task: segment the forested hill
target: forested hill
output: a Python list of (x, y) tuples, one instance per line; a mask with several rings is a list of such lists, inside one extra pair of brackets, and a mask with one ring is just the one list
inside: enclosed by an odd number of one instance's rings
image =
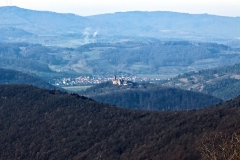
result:
[(31, 75), (17, 71), (9, 69), (0, 68), (0, 84), (27, 84), (37, 86), (41, 88), (53, 89), (56, 88), (56, 87), (48, 83), (33, 75)]
[(192, 72), (186, 73), (170, 79), (168, 80), (161, 81), (160, 85), (161, 84), (168, 87), (175, 87), (188, 90), (196, 91), (208, 94), (210, 94), (221, 99), (226, 100), (233, 98), (239, 95), (240, 95), (240, 89), (239, 91), (240, 83), (240, 63), (232, 65), (214, 68), (212, 69), (203, 70), (196, 72)]
[(111, 104), (120, 107), (132, 109), (149, 110), (183, 110), (200, 109), (212, 105), (222, 102), (222, 100), (218, 98), (208, 95), (202, 93), (167, 87), (163, 87), (160, 85), (145, 83), (135, 83), (126, 86), (122, 85), (121, 86), (117, 85), (113, 85), (112, 82), (106, 82), (89, 88), (85, 91), (80, 93), (95, 100), (99, 102), (103, 102)]
[(225, 107), (221, 105), (201, 110), (181, 111), (172, 111), (152, 112), (129, 110), (113, 107), (106, 104), (96, 102), (90, 99), (74, 94), (68, 94), (53, 90), (40, 89), (32, 86), (22, 85), (0, 85), (0, 159), (95, 159), (133, 159), (183, 159), (181, 160), (193, 159), (197, 160), (201, 158), (200, 150), (202, 144), (201, 140), (204, 135), (211, 135), (215, 133), (222, 132), (230, 133), (240, 126), (240, 115), (239, 100), (229, 101)]
[(126, 41), (128, 42), (114, 43), (94, 43), (88, 44), (75, 48), (68, 48), (49, 46), (44, 46), (39, 44), (21, 43), (0, 43), (0, 67), (14, 69), (26, 72), (32, 72), (45, 79), (51, 79), (73, 75), (76, 77), (82, 74), (92, 74), (103, 75), (110, 74), (112, 75), (121, 72), (125, 74), (138, 75), (138, 74), (145, 75), (151, 74), (158, 75), (177, 75), (184, 72), (209, 68), (236, 63), (240, 63), (240, 58), (239, 49), (220, 44), (212, 43), (194, 43), (186, 41), (160, 41), (152, 43), (148, 42)]

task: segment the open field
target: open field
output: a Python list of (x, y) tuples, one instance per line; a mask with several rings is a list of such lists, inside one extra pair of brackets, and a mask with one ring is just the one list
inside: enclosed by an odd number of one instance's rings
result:
[(171, 78), (176, 76), (179, 74), (154, 74), (150, 75), (146, 74), (137, 74), (138, 77), (142, 78), (157, 79), (162, 79), (160, 80)]
[(75, 91), (73, 92), (85, 90), (90, 87), (92, 86), (71, 86), (69, 87), (61, 87), (64, 89), (70, 91)]

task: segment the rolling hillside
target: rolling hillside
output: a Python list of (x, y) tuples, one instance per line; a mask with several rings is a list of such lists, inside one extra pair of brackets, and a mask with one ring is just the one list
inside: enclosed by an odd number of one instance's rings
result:
[(180, 88), (182, 89), (196, 91), (204, 93), (213, 95), (214, 96), (222, 99), (225, 100), (231, 99), (239, 95), (240, 95), (239, 86), (240, 88), (240, 65), (238, 62), (238, 64), (227, 66), (219, 67), (211, 69), (203, 70), (196, 72), (192, 72), (186, 73), (170, 79), (162, 81), (161, 84), (165, 86), (172, 87)]
[(99, 102), (102, 102), (118, 106), (119, 107), (131, 109), (146, 110), (184, 110), (199, 109), (222, 102), (222, 100), (212, 96), (200, 93), (178, 89), (172, 88), (163, 87), (159, 85), (148, 84), (134, 83), (130, 85), (126, 86), (113, 85), (112, 82), (107, 82), (87, 89), (83, 92), (79, 93), (83, 95), (91, 98)]
[[(203, 150), (209, 143), (213, 142), (212, 147), (220, 146), (221, 142), (216, 140), (216, 135), (221, 135), (220, 139), (230, 148), (230, 153), (235, 151), (239, 156), (239, 151), (233, 150), (240, 141), (230, 136), (240, 134), (240, 25), (240, 17), (227, 17), (204, 14), (192, 14), (160, 11), (152, 12), (125, 12), (88, 16), (84, 17), (79, 15), (30, 10), (12, 6), (0, 8), (0, 160), (17, 159), (31, 160), (36, 159), (63, 160), (69, 159), (94, 160), (112, 160), (116, 159), (139, 160), (147, 159), (156, 160), (204, 160)], [(127, 85), (114, 85), (110, 82), (102, 83), (77, 94), (63, 91), (50, 84), (63, 79), (65, 84), (79, 77), (90, 77), (97, 82), (99, 77), (112, 77), (113, 75), (130, 76), (145, 78), (153, 77), (161, 84), (143, 83), (131, 83)], [(236, 142), (233, 147), (230, 142)]]
[(39, 88), (53, 89), (58, 88), (48, 83), (33, 75), (31, 75), (17, 71), (9, 69), (0, 68), (0, 84), (26, 84), (30, 85), (30, 84), (34, 86), (41, 87)]
[[(239, 28), (240, 21), (239, 17), (225, 17), (210, 15), (194, 15), (181, 13), (165, 12), (129, 12), (99, 15), (84, 17), (71, 14), (62, 14), (51, 12), (30, 10), (12, 6), (8, 7), (0, 7), (0, 31), (4, 32), (0, 36), (0, 67), (15, 69), (24, 72), (31, 72), (48, 81), (65, 76), (72, 77), (76, 77), (82, 74), (93, 74), (104, 75), (109, 74), (113, 75), (118, 73), (131, 74), (139, 76), (148, 75), (154, 75), (158, 78), (164, 79), (191, 71), (197, 71), (229, 64), (240, 63), (240, 59), (238, 46)], [(226, 45), (211, 43), (213, 42), (226, 43), (237, 48), (232, 48)]]
[(74, 48), (59, 47), (53, 46), (45, 46), (40, 44), (22, 43), (0, 43), (0, 68), (9, 68), (28, 73), (31, 72), (48, 81), (61, 77), (77, 77), (81, 75), (103, 75), (128, 74), (142, 76), (154, 75), (154, 77), (164, 79), (178, 75), (190, 71), (197, 71), (210, 68), (237, 63), (240, 63), (240, 58), (239, 49), (216, 43), (194, 43), (187, 41), (160, 41), (156, 42), (132, 42), (110, 43), (93, 43)]
[(81, 96), (42, 89), (31, 86), (23, 85), (0, 85), (0, 159), (86, 159), (164, 159), (183, 159), (181, 160), (193, 159), (197, 160), (202, 157), (198, 149), (202, 144), (202, 137), (207, 135), (209, 136), (215, 133), (224, 132), (230, 133), (240, 126), (240, 120), (239, 97), (233, 100), (214, 107), (200, 110), (182, 111), (171, 111), (157, 112), (135, 111), (123, 109), (110, 106), (106, 104), (96, 102)]

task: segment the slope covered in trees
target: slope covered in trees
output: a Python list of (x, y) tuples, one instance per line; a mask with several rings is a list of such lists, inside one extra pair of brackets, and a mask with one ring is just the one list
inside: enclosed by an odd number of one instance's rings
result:
[(168, 80), (161, 81), (160, 85), (161, 84), (165, 86), (172, 87), (181, 88), (183, 89), (196, 91), (208, 94), (210, 94), (216, 97), (226, 100), (233, 98), (239, 95), (240, 95), (240, 89), (239, 91), (240, 83), (240, 63), (234, 65), (228, 66), (219, 67), (211, 69), (203, 70), (196, 72), (192, 72), (183, 74)]
[(127, 108), (131, 109), (150, 110), (184, 110), (199, 109), (215, 104), (222, 102), (222, 100), (213, 96), (191, 91), (188, 91), (180, 89), (165, 87), (158, 85), (146, 83), (134, 83), (130, 85), (124, 86), (126, 85), (113, 85), (112, 82), (105, 82), (107, 83), (100, 84), (87, 89), (86, 91), (80, 93), (97, 101), (115, 105), (119, 107)]
[(29, 84), (42, 88), (52, 89), (56, 88), (56, 87), (48, 83), (33, 75), (31, 75), (17, 71), (9, 69), (0, 68), (0, 84)]
[(240, 126), (240, 98), (227, 102), (217, 106), (200, 110), (182, 111), (171, 111), (153, 112), (129, 110), (113, 107), (106, 104), (96, 102), (90, 99), (74, 94), (63, 93), (53, 90), (40, 89), (32, 86), (20, 85), (0, 85), (0, 159), (154, 159), (181, 159), (185, 160), (190, 159), (200, 159), (201, 155), (197, 148), (201, 146), (201, 139), (205, 134), (210, 135), (216, 132), (232, 132), (235, 128)]

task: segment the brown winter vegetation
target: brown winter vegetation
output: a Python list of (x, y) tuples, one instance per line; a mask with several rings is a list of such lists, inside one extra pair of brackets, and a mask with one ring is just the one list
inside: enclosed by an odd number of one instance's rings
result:
[[(25, 85), (0, 85), (0, 159), (105, 159), (131, 159), (129, 160), (150, 159), (154, 160), (163, 159), (175, 160), (174, 159), (184, 160), (205, 158), (205, 155), (200, 152), (208, 154), (204, 149), (203, 144), (209, 148), (202, 138), (206, 135), (210, 136), (219, 133), (233, 133), (240, 125), (240, 96), (234, 99), (219, 105), (199, 110), (181, 111), (167, 111), (157, 112), (130, 110), (114, 107), (107, 104), (99, 103), (85, 97), (74, 94), (63, 93), (56, 90), (47, 90)], [(199, 150), (202, 146), (204, 150)]]
[(230, 134), (219, 132), (221, 133), (216, 133), (216, 134), (210, 137), (206, 135), (206, 136), (203, 140), (202, 145), (200, 148), (201, 154), (202, 152), (202, 157), (203, 159), (212, 160), (240, 160), (240, 130), (233, 132), (232, 135), (228, 135)]

